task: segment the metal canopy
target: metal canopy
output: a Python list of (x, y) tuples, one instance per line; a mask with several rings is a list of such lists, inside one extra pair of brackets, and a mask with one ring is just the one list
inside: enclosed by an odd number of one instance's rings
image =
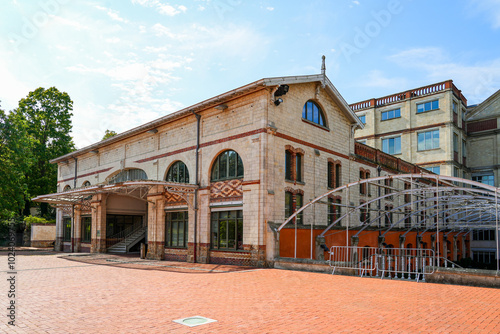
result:
[(81, 205), (83, 209), (91, 210), (90, 203), (94, 195), (101, 194), (114, 194), (131, 197), (141, 200), (147, 201), (147, 196), (151, 188), (157, 186), (163, 186), (165, 191), (181, 195), (189, 204), (188, 195), (193, 194), (198, 187), (197, 185), (176, 183), (163, 181), (148, 181), (129, 181), (113, 184), (103, 184), (79, 188), (52, 194), (41, 195), (31, 200), (38, 202), (44, 202), (56, 207), (66, 207), (69, 205)]

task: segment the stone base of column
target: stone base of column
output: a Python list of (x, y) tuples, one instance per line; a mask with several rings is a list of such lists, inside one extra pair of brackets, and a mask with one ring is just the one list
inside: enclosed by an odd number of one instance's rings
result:
[(106, 245), (106, 240), (104, 239), (92, 239), (91, 242), (91, 253), (106, 253), (107, 250)]
[(147, 259), (158, 260), (164, 260), (165, 256), (165, 249), (164, 242), (155, 242), (149, 241), (147, 246), (147, 253), (146, 257)]
[(54, 251), (62, 252), (63, 250), (63, 238), (61, 237), (57, 237), (54, 244)]

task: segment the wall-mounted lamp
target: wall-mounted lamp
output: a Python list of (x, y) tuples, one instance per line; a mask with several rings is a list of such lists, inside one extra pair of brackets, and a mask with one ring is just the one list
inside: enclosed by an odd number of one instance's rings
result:
[(275, 90), (274, 96), (276, 97), (285, 95), (289, 90), (289, 86), (287, 85), (280, 85), (276, 91)]
[(278, 106), (283, 102), (283, 99), (281, 98), (279, 98), (275, 100), (274, 103), (277, 107)]
[(156, 129), (151, 129), (147, 131), (147, 133), (156, 134), (158, 131), (158, 129), (154, 128)]
[(218, 110), (224, 110), (228, 108), (229, 107), (225, 104), (221, 104), (215, 107), (214, 108)]

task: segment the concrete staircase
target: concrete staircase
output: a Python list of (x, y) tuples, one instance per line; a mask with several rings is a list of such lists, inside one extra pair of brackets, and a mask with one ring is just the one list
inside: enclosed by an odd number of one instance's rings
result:
[(121, 241), (109, 247), (107, 251), (108, 253), (119, 254), (124, 254), (128, 253), (130, 249), (140, 241), (145, 238), (147, 231), (147, 226), (143, 226), (133, 231), (129, 234)]

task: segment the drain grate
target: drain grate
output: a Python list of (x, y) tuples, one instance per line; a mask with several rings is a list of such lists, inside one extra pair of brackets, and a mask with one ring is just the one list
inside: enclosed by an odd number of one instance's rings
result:
[(173, 320), (173, 322), (174, 322), (191, 327), (193, 327), (210, 323), (218, 321), (216, 320), (215, 320), (200, 316), (191, 316), (193, 317), (181, 318), (183, 319)]

